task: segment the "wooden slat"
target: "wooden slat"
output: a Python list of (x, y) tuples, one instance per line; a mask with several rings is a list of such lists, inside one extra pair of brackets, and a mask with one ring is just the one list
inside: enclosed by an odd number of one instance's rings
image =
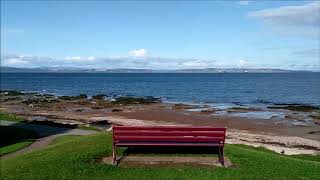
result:
[(185, 131), (226, 131), (226, 128), (216, 127), (190, 127), (172, 126), (113, 126), (113, 130), (149, 130), (153, 130), (170, 131), (174, 130)]
[(218, 137), (224, 137), (225, 135), (225, 133), (221, 131), (161, 131), (157, 130), (153, 131), (154, 130), (149, 131), (143, 130), (116, 130), (114, 133), (115, 136), (123, 135), (124, 136), (199, 136)]
[(115, 136), (114, 139), (116, 141), (128, 141), (132, 142), (145, 141), (150, 142), (173, 142), (219, 142), (224, 140), (224, 137), (203, 137), (185, 136)]

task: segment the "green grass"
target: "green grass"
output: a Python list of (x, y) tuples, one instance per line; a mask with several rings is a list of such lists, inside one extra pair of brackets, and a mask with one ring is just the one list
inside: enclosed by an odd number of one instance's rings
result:
[(292, 155), (288, 157), (291, 157), (301, 159), (313, 161), (319, 162), (320, 164), (320, 155)]
[(15, 115), (10, 114), (2, 110), (0, 110), (0, 120), (5, 120), (10, 121), (21, 122), (25, 121), (25, 119), (17, 116)]
[(3, 155), (8, 153), (13, 152), (26, 146), (30, 144), (37, 138), (37, 134), (35, 132), (28, 130), (14, 127), (8, 126), (0, 126), (0, 133), (1, 137), (0, 146), (0, 154)]
[(109, 165), (101, 164), (95, 160), (102, 156), (111, 155), (111, 133), (99, 133), (94, 135), (78, 137), (76, 136), (68, 136), (59, 138), (51, 145), (46, 149), (23, 155), (7, 159), (1, 160), (1, 175), (3, 179), (137, 179), (141, 180), (146, 179), (233, 179), (320, 179), (320, 170), (319, 155), (306, 158), (291, 156), (284, 156), (259, 148), (254, 148), (242, 145), (226, 145), (225, 154), (235, 165), (229, 168), (137, 168), (126, 168), (116, 167)]
[(34, 142), (33, 140), (27, 140), (20, 142), (10, 145), (2, 147), (0, 147), (0, 154), (1, 156), (5, 154), (7, 154), (13, 152), (14, 152), (27, 146)]

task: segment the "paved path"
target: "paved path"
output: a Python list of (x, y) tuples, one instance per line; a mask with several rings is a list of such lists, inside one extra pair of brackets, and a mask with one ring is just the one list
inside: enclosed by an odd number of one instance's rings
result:
[(7, 154), (3, 156), (1, 156), (1, 159), (3, 159), (27, 153), (44, 148), (51, 144), (56, 137), (67, 135), (88, 135), (93, 134), (98, 132), (96, 131), (90, 130), (74, 129), (58, 127), (34, 124), (22, 123), (10, 121), (0, 120), (1, 127), (2, 126), (11, 126), (35, 131), (40, 137), (40, 139), (37, 139), (35, 142), (28, 146), (12, 153)]

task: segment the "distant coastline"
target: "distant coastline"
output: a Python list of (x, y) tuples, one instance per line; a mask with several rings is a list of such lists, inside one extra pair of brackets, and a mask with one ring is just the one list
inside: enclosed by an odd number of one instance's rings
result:
[(42, 68), (25, 68), (5, 67), (1, 67), (1, 73), (302, 73), (300, 72), (307, 73), (312, 73), (316, 71), (300, 71), (280, 69), (264, 68), (255, 69), (251, 68), (215, 68), (195, 69), (187, 69), (165, 70), (143, 69), (125, 69), (121, 68), (115, 69), (100, 69), (78, 68), (46, 68), (48, 67)]

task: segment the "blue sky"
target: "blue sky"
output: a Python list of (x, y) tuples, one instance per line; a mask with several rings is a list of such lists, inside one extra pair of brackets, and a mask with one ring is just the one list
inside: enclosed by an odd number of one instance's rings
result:
[(96, 2), (82, 1), (57, 2), (51, 1), (1, 1), (1, 65), (16, 67), (74, 67), (106, 69), (111, 68), (142, 68), (165, 69), (200, 68), (222, 67), (277, 68), (307, 70), (320, 70), (320, 1), (285, 1), (180, 1), (173, 2), (163, 1), (120, 1)]

